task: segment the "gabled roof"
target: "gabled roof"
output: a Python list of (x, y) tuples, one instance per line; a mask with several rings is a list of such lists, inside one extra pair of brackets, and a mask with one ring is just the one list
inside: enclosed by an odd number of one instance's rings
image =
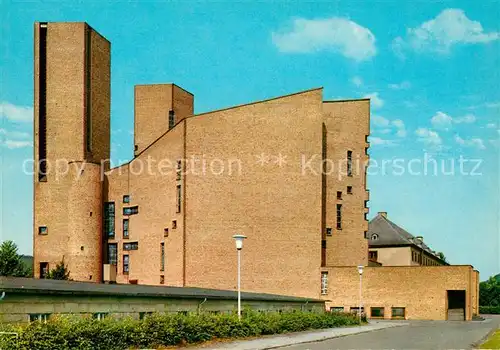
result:
[(387, 218), (386, 214), (378, 213), (378, 215), (370, 221), (367, 233), (367, 238), (369, 242), (369, 247), (400, 246), (413, 246), (423, 250), (439, 259), (439, 256), (419, 238), (414, 236)]

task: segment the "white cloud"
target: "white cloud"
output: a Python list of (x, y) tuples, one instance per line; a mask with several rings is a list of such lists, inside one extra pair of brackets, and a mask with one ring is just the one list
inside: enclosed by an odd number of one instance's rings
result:
[(411, 83), (408, 81), (404, 81), (398, 84), (396, 83), (390, 84), (388, 86), (389, 88), (395, 90), (406, 90), (410, 88), (411, 87)]
[(0, 117), (8, 120), (14, 122), (33, 122), (33, 108), (26, 106), (17, 106), (12, 104), (8, 102), (0, 102)]
[(488, 123), (486, 126), (486, 128), (491, 128), (489, 129), (495, 128), (496, 128), (496, 127), (495, 123)]
[(476, 122), (476, 118), (473, 114), (468, 114), (461, 117), (454, 118), (439, 110), (431, 119), (431, 123), (434, 127), (438, 129), (449, 130), (453, 124), (461, 124), (463, 123), (468, 124)]
[(441, 129), (445, 129), (445, 130), (452, 126), (453, 118), (445, 113), (440, 111), (438, 111), (431, 119), (431, 124), (436, 128)]
[(391, 123), (397, 130), (396, 135), (401, 138), (402, 138), (406, 137), (407, 133), (405, 127), (405, 125), (403, 121), (399, 119), (395, 119), (397, 120), (393, 120)]
[(381, 116), (373, 114), (372, 116), (371, 114), (371, 120), (373, 123), (373, 125), (381, 127), (385, 127), (389, 126), (390, 123), (389, 120)]
[(404, 56), (404, 50), (408, 49), (412, 49), (416, 51), (425, 51), (441, 53), (448, 53), (454, 45), (463, 44), (471, 44), (486, 43), (500, 39), (500, 32), (485, 32), (480, 22), (469, 19), (461, 9), (445, 9), (434, 18), (414, 28), (407, 28), (406, 38), (398, 37), (393, 40), (392, 47), (396, 55), (400, 56)]
[(485, 107), (486, 108), (500, 108), (500, 102), (488, 102), (486, 103), (481, 104), (477, 105), (473, 105), (466, 108), (470, 109), (476, 109)]
[(6, 146), (6, 147), (10, 149), (14, 149), (28, 147), (32, 147), (33, 145), (31, 141), (27, 141), (13, 140), (8, 139), (4, 141), (0, 141), (0, 144), (2, 144)]
[(356, 76), (351, 79), (351, 83), (355, 85), (357, 87), (359, 87), (363, 85), (363, 80), (358, 76)]
[(385, 139), (377, 137), (370, 136), (369, 139), (370, 144), (374, 146), (382, 145), (385, 146), (395, 146), (396, 144), (397, 143), (393, 140)]
[(338, 52), (346, 57), (359, 61), (367, 60), (376, 55), (375, 37), (370, 30), (346, 18), (333, 17), (322, 19), (313, 19), (297, 18), (293, 20), (291, 28), (282, 29), (278, 32), (272, 32), (272, 40), (280, 52), (289, 53), (307, 53), (323, 51), (329, 51)]
[(470, 147), (480, 149), (484, 149), (486, 148), (482, 139), (478, 138), (472, 138), (468, 140), (462, 139), (459, 135), (455, 135), (455, 141), (460, 145), (466, 147)]
[(378, 92), (372, 92), (374, 93), (367, 94), (362, 97), (364, 98), (368, 98), (372, 101), (370, 101), (371, 105), (375, 108), (381, 108), (384, 104), (384, 100), (382, 100), (379, 96)]
[(6, 129), (2, 128), (0, 128), (0, 135), (2, 135), (7, 138), (26, 139), (31, 137), (31, 135), (30, 134), (26, 132), (14, 131), (10, 131)]
[(418, 141), (423, 143), (427, 146), (433, 149), (440, 149), (442, 146), (442, 140), (438, 133), (432, 130), (424, 128), (420, 128), (415, 131), (415, 133), (418, 137), (417, 139)]

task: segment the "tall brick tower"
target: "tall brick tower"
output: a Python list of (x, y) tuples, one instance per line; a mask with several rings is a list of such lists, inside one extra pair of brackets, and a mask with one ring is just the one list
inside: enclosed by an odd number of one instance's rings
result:
[(33, 223), (34, 249), (34, 277), (41, 278), (60, 261), (64, 260), (70, 271), (70, 276), (73, 280), (100, 282), (102, 278), (102, 186), (101, 173), (106, 167), (101, 170), (101, 163), (108, 159), (110, 154), (110, 43), (85, 23), (38, 23), (34, 25), (34, 215)]

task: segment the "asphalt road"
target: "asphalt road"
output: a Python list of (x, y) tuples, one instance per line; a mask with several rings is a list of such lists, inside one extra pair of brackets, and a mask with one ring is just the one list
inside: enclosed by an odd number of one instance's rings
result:
[(488, 320), (466, 322), (452, 321), (448, 322), (442, 321), (406, 321), (407, 326), (390, 328), (371, 332), (337, 338), (319, 342), (302, 344), (280, 348), (285, 350), (309, 350), (354, 349), (459, 349), (468, 349), (472, 348), (472, 344), (478, 342), (492, 330), (500, 326), (500, 316), (486, 316)]

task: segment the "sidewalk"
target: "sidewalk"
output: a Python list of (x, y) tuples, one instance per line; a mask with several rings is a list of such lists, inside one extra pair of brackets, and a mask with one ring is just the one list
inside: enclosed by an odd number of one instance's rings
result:
[(363, 326), (334, 328), (323, 330), (309, 331), (269, 336), (251, 340), (245, 340), (226, 342), (208, 344), (195, 347), (189, 347), (189, 349), (200, 349), (209, 350), (224, 349), (247, 350), (252, 350), (271, 349), (279, 347), (304, 343), (320, 341), (333, 338), (362, 333), (393, 327), (405, 326), (409, 323), (402, 322), (370, 321), (368, 325)]

